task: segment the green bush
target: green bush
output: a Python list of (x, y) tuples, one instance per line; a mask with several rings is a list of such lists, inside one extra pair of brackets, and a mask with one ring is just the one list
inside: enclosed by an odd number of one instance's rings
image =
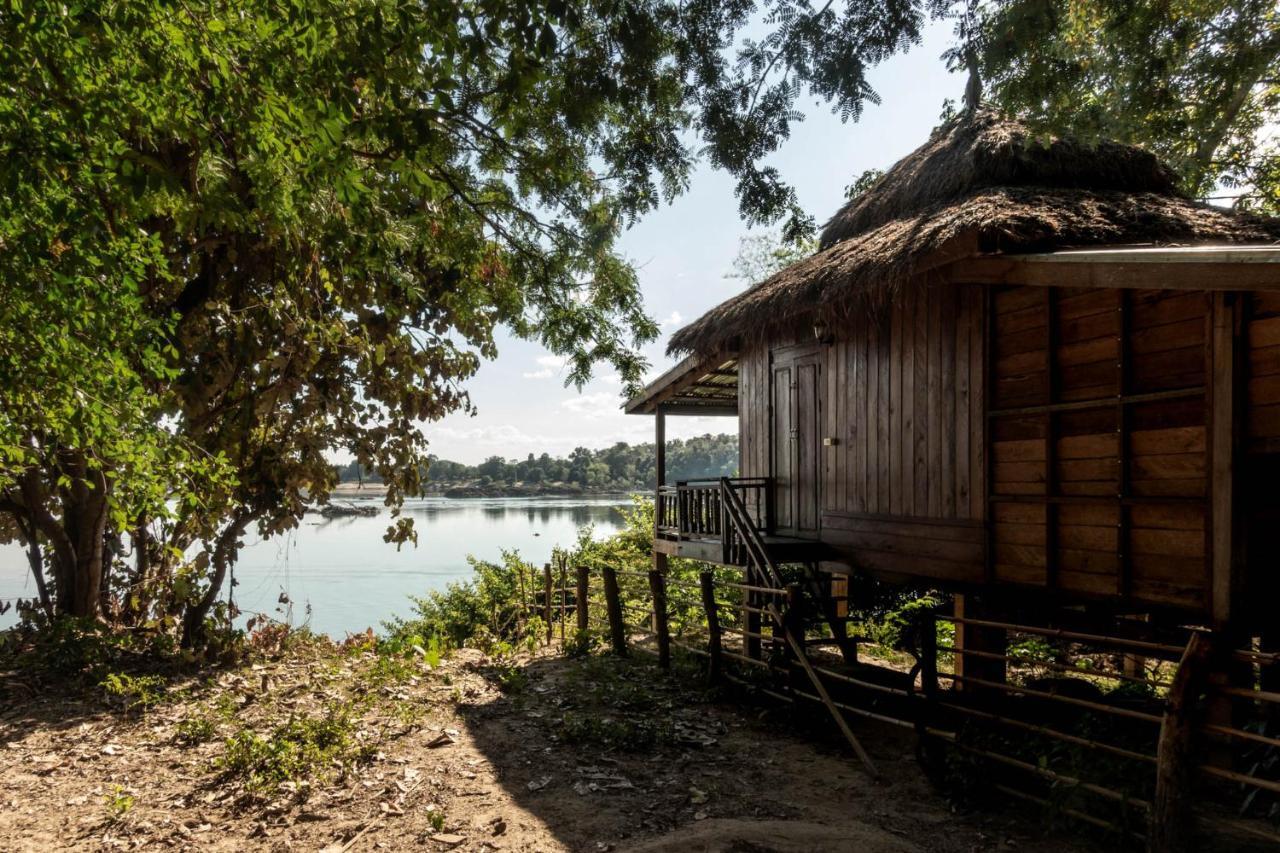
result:
[(284, 782), (297, 782), (327, 775), (344, 764), (364, 762), (372, 757), (373, 749), (358, 742), (355, 736), (357, 722), (351, 704), (330, 705), (320, 716), (294, 716), (265, 737), (250, 729), (242, 729), (227, 739), (225, 753), (218, 763), (225, 772), (241, 779), (249, 790), (271, 794)]
[(444, 591), (434, 591), (413, 599), (415, 615), (407, 619), (398, 619), (385, 624), (388, 636), (385, 642), (397, 646), (409, 645), (436, 642), (436, 649), (462, 647), (483, 633), (494, 639), (519, 644), (533, 634), (521, 600), (532, 602), (541, 574), (531, 565), (521, 560), (516, 552), (504, 551), (501, 562), (497, 563), (468, 558), (474, 574), (471, 579), (450, 584)]
[(109, 697), (121, 701), (127, 711), (136, 708), (146, 710), (164, 700), (166, 693), (166, 680), (157, 675), (146, 675), (134, 676), (127, 673), (109, 673), (100, 685)]

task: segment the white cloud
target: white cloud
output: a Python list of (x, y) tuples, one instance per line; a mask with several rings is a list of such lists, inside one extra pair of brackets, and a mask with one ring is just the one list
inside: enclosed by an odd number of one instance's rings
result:
[(567, 364), (566, 357), (555, 355), (546, 355), (536, 358), (536, 363), (540, 369), (521, 373), (523, 378), (537, 380), (548, 379), (552, 377)]
[(584, 394), (564, 400), (561, 405), (571, 413), (591, 419), (598, 419), (621, 414), (620, 410), (621, 402), (617, 394), (609, 392), (600, 392), (589, 394)]
[(670, 316), (660, 322), (660, 325), (664, 327), (673, 327), (680, 326), (683, 322), (684, 319), (678, 311), (673, 311)]

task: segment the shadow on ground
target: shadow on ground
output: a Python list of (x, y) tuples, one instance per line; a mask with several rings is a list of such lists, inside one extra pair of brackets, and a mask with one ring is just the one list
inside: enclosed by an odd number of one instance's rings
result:
[(831, 722), (805, 708), (772, 709), (704, 686), (696, 663), (680, 662), (671, 676), (658, 671), (651, 658), (636, 656), (628, 661), (600, 655), (580, 659), (540, 658), (521, 668), (487, 664), (475, 668), (504, 692), (500, 698), (458, 706), (475, 747), (491, 763), (496, 780), (520, 808), (536, 816), (564, 846), (572, 850), (717, 851), (882, 851), (1081, 850), (1089, 848), (1063, 839), (1046, 837), (1040, 827), (1009, 814), (957, 814), (930, 785), (916, 762), (914, 734), (876, 723), (858, 727), (859, 735), (881, 769), (882, 779), (874, 782), (832, 736)]

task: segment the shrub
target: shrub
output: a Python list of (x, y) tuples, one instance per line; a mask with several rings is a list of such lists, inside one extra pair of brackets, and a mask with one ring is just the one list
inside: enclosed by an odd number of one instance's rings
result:
[(109, 698), (119, 700), (127, 711), (138, 707), (144, 711), (164, 700), (166, 692), (166, 681), (158, 675), (144, 675), (134, 676), (127, 673), (109, 673), (100, 684)]
[(434, 640), (437, 650), (446, 647), (460, 647), (484, 635), (494, 640), (518, 644), (536, 636), (535, 627), (527, 618), (521, 601), (531, 601), (540, 576), (533, 566), (521, 560), (516, 552), (504, 551), (501, 562), (497, 563), (468, 558), (475, 575), (466, 581), (452, 583), (444, 591), (434, 591), (413, 600), (415, 615), (408, 619), (398, 619), (385, 625), (389, 634), (387, 642), (402, 646), (427, 639), (426, 650)]
[(364, 762), (372, 757), (373, 749), (359, 743), (355, 736), (356, 722), (351, 705), (332, 705), (320, 716), (294, 716), (264, 737), (250, 729), (242, 729), (227, 739), (225, 752), (218, 765), (229, 774), (242, 779), (247, 789), (271, 794), (284, 782), (297, 782), (324, 775), (343, 764)]
[(192, 714), (180, 721), (176, 728), (176, 739), (180, 742), (187, 745), (194, 745), (212, 740), (216, 732), (215, 723), (204, 714)]

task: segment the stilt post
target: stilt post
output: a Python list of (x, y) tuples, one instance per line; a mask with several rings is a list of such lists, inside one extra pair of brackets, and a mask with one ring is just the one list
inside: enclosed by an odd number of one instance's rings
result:
[(721, 650), (721, 632), (718, 614), (718, 606), (715, 598), (714, 581), (714, 574), (710, 571), (702, 571), (700, 575), (700, 582), (702, 602), (707, 618), (709, 663), (708, 680), (713, 684), (720, 680), (723, 665)]
[(1194, 713), (1198, 699), (1208, 685), (1212, 642), (1210, 636), (1202, 632), (1194, 632), (1191, 636), (1169, 691), (1166, 707), (1158, 741), (1155, 795), (1151, 812), (1151, 824), (1148, 834), (1148, 853), (1188, 853), (1196, 849), (1192, 791), (1196, 761), (1193, 747)]

